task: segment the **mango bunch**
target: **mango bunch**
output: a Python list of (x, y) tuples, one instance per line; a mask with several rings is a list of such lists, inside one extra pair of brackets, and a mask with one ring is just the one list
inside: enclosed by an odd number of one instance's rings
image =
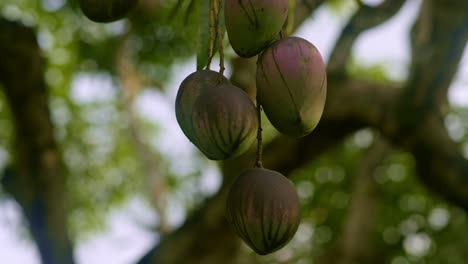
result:
[[(257, 101), (274, 127), (283, 134), (294, 137), (302, 137), (312, 132), (320, 120), (325, 104), (327, 83), (325, 66), (322, 58), (316, 47), (306, 40), (298, 37), (281, 37), (280, 32), (285, 23), (288, 13), (288, 0), (224, 0), (224, 13), (226, 29), (232, 49), (240, 56), (246, 58), (258, 55), (256, 77)], [(222, 74), (209, 70), (199, 70), (186, 77), (180, 85), (175, 104), (176, 118), (182, 130), (189, 140), (209, 159), (222, 160), (236, 157), (246, 152), (252, 144), (260, 128), (258, 122), (260, 108), (256, 107), (242, 89), (233, 85)], [(300, 222), (300, 202), (292, 182), (279, 172), (259, 167), (249, 169), (237, 177), (230, 187), (226, 202), (227, 219), (240, 237), (258, 254), (265, 255), (280, 249), (294, 237)]]
[[(225, 0), (225, 24), (231, 46), (239, 56), (247, 58), (258, 55), (256, 78), (257, 104), (261, 104), (268, 119), (279, 132), (292, 137), (302, 137), (312, 132), (319, 122), (325, 105), (327, 80), (325, 64), (317, 48), (307, 40), (297, 37), (278, 37), (288, 15), (288, 0)], [(293, 185), (286, 177), (278, 172), (262, 168), (254, 168), (246, 171), (236, 178), (229, 190), (226, 206), (228, 220), (241, 238), (257, 253), (263, 255), (279, 250), (294, 237), (300, 222), (300, 203)]]

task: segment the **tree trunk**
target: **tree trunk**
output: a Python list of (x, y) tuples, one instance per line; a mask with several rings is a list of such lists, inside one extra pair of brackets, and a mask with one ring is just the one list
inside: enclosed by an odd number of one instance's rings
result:
[(48, 107), (48, 96), (43, 75), (43, 62), (38, 44), (33, 30), (20, 24), (0, 19), (0, 50), (2, 50), (2, 63), (0, 63), (0, 82), (3, 86), (7, 100), (9, 104), (15, 129), (14, 155), (13, 166), (5, 170), (2, 183), (6, 191), (19, 203), (28, 222), (30, 231), (38, 247), (42, 263), (53, 264), (73, 263), (73, 249), (68, 235), (65, 193), (65, 170), (53, 134), (53, 128)]
[(378, 187), (373, 176), (376, 169), (382, 162), (389, 153), (390, 148), (384, 140), (379, 138), (373, 144), (369, 149), (361, 161), (353, 178), (353, 184), (351, 192), (351, 203), (344, 219), (341, 233), (336, 243), (325, 255), (320, 257), (318, 263), (343, 264), (369, 264), (374, 263), (374, 253), (377, 251), (372, 243), (372, 238), (377, 218), (377, 214), (379, 202)]

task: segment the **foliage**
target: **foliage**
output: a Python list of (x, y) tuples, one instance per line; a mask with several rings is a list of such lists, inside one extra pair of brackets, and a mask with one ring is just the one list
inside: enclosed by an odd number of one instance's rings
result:
[[(109, 24), (97, 24), (86, 19), (80, 12), (75, 2), (68, 4), (62, 1), (19, 1), (7, 0), (0, 3), (0, 13), (7, 18), (20, 21), (37, 29), (39, 42), (46, 60), (46, 69), (45, 76), (51, 95), (50, 106), (56, 134), (69, 173), (67, 183), (70, 202), (70, 218), (72, 233), (85, 235), (90, 232), (104, 227), (105, 217), (109, 211), (134, 196), (143, 196), (146, 201), (150, 195), (151, 188), (144, 188), (151, 179), (145, 178), (141, 162), (136, 159), (136, 150), (128, 130), (128, 122), (122, 100), (115, 67), (116, 40), (126, 37), (130, 22), (125, 20)], [(139, 71), (145, 76), (150, 89), (159, 89), (170, 78), (171, 66), (177, 60), (193, 54), (196, 44), (188, 39), (196, 39), (194, 32), (197, 24), (196, 17), (189, 15), (186, 22), (181, 19), (182, 13), (169, 18), (169, 14), (174, 6), (168, 1), (152, 14), (132, 20), (131, 26), (136, 28), (130, 37), (130, 49)], [(0, 104), (0, 142), (2, 157), (10, 146), (12, 125), (8, 115), (7, 106), (1, 97)], [(152, 125), (141, 127), (148, 141), (158, 136), (158, 125), (150, 122), (139, 117), (139, 122)], [(163, 158), (159, 167), (164, 168), (169, 161)], [(188, 173), (198, 172), (198, 166)]]

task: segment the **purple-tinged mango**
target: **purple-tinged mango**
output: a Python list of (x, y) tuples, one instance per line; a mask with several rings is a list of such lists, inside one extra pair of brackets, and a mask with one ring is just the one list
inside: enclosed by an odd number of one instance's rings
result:
[(82, 11), (84, 15), (94, 22), (105, 23), (117, 21), (127, 15), (130, 10), (135, 7), (139, 0), (80, 0), (80, 6)]
[(203, 89), (193, 106), (192, 121), (192, 126), (195, 138), (195, 145), (204, 153), (207, 158), (214, 160), (220, 160), (232, 158), (240, 155), (246, 152), (250, 147), (255, 139), (258, 125), (256, 112), (256, 108), (246, 93), (241, 89), (233, 85), (224, 83), (214, 87)]
[(288, 0), (225, 0), (225, 18), (226, 30), (232, 47), (239, 56), (247, 58), (255, 56), (276, 39), (282, 27), (286, 20), (288, 11)]
[(222, 83), (230, 83), (227, 79), (219, 73), (211, 70), (201, 70), (193, 73), (186, 77), (182, 82), (180, 86), (176, 97), (175, 106), (176, 119), (182, 131), (189, 140), (196, 145), (194, 132), (192, 126), (192, 119), (193, 107), (195, 103), (202, 91), (202, 90), (214, 87)]
[(272, 124), (277, 130), (284, 134), (294, 137), (300, 137), (309, 134), (317, 125), (322, 115), (326, 99), (326, 88), (327, 84), (326, 67), (320, 54), (316, 47), (308, 41), (298, 37), (286, 37), (276, 42), (262, 53), (257, 66), (256, 80), (258, 96), (265, 113)]
[(292, 182), (283, 175), (278, 172), (261, 168), (254, 168), (246, 171), (236, 178), (231, 186), (227, 197), (226, 206), (226, 212), (228, 221), (234, 228), (236, 232), (257, 254), (264, 255), (271, 253), (285, 246), (294, 236), (298, 228), (300, 221), (300, 205), (298, 197)]

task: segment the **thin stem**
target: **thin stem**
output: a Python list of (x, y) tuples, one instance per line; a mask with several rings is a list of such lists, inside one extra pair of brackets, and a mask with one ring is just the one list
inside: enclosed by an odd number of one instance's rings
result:
[(257, 94), (256, 102), (257, 100), (257, 119), (258, 123), (257, 136), (257, 154), (256, 158), (255, 167), (262, 168), (263, 168), (262, 161), (263, 148), (262, 143), (262, 132), (263, 130), (261, 124), (261, 113), (262, 109), (261, 108), (261, 104), (259, 103), (259, 99)]
[(214, 4), (215, 0), (210, 0), (209, 11), (209, 53), (207, 65), (207, 68), (209, 71), (212, 60), (212, 59), (214, 55), (214, 42), (215, 34), (214, 29), (215, 19), (214, 8)]
[(221, 30), (220, 21), (220, 11), (222, 8), (222, 2), (220, 1), (218, 7), (218, 0), (214, 0), (214, 9), (216, 13), (216, 32), (218, 43), (218, 47), (220, 59), (220, 68), (219, 72), (222, 77), (225, 69), (224, 64), (224, 57), (223, 44), (222, 42), (223, 38)]

